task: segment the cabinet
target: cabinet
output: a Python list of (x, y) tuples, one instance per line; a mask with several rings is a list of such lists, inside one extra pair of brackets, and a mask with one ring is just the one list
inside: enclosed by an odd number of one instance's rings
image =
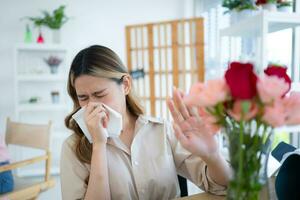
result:
[[(34, 44), (19, 44), (15, 46), (14, 54), (15, 63), (14, 70), (14, 94), (15, 120), (26, 123), (41, 124), (45, 124), (50, 120), (52, 121), (50, 149), (52, 156), (52, 164), (51, 173), (59, 173), (59, 166), (61, 147), (62, 143), (69, 134), (69, 132), (64, 125), (64, 118), (71, 110), (71, 103), (67, 101), (67, 91), (66, 87), (67, 81), (67, 72), (69, 67), (68, 52), (66, 48), (62, 45)], [(13, 159), (20, 160), (26, 159), (36, 155), (39, 155), (43, 152), (34, 149), (19, 147), (12, 147), (12, 155)], [(41, 165), (32, 165), (18, 171), (16, 172), (21, 176), (38, 175), (43, 173), (43, 166)], [(57, 68), (51, 71), (49, 64), (44, 60), (51, 59), (52, 64), (58, 62), (52, 59), (58, 59), (61, 61)]]

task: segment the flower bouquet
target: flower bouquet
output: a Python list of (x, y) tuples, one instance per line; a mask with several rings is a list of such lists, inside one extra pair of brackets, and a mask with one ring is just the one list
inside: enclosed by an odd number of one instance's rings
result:
[(223, 79), (214, 80), (210, 80), (205, 83), (197, 83), (191, 87), (189, 94), (184, 97), (185, 104), (192, 106), (197, 106), (199, 114), (206, 125), (214, 130), (222, 129), (228, 139), (230, 163), (233, 170), (233, 175), (230, 182), (227, 195), (227, 199), (244, 200), (254, 200), (258, 199), (263, 186), (267, 183), (267, 162), (271, 144), (271, 140), (274, 128), (279, 126), (300, 124), (300, 93), (292, 92), (288, 93), (291, 87), (291, 80), (286, 73), (287, 68), (283, 66), (277, 66), (269, 65), (265, 71), (263, 76), (258, 76), (254, 71), (252, 63), (247, 63), (231, 62), (227, 71)]

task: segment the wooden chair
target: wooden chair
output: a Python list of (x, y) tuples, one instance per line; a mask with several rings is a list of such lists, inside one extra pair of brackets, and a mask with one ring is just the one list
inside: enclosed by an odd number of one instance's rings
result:
[(50, 176), (51, 156), (49, 149), (50, 133), (51, 121), (45, 125), (37, 125), (29, 124), (14, 122), (8, 118), (6, 128), (6, 144), (9, 145), (11, 144), (25, 147), (29, 147), (46, 151), (45, 152), (45, 155), (33, 157), (33, 158), (21, 161), (14, 162), (4, 166), (0, 166), (0, 172), (9, 170), (13, 170), (36, 163), (45, 161), (45, 173), (44, 178), (40, 181), (30, 184), (26, 181), (20, 184), (18, 182), (18, 177), (14, 177), (15, 179), (15, 187), (13, 191), (0, 196), (0, 199), (21, 200), (36, 199), (40, 192), (44, 191), (54, 186), (55, 182)]

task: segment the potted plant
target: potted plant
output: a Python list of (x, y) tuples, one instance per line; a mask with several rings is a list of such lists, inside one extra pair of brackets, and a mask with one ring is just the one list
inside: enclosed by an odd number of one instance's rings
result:
[(41, 26), (45, 26), (53, 30), (53, 42), (56, 43), (60, 43), (60, 33), (59, 31), (63, 24), (65, 24), (69, 19), (65, 14), (64, 9), (65, 11), (65, 6), (63, 5), (58, 8), (54, 10), (52, 14), (51, 14), (47, 11), (42, 11), (43, 16), (41, 17), (28, 17), (28, 19), (32, 21), (35, 25), (36, 26), (40, 28)]
[(264, 9), (270, 11), (277, 11), (277, 0), (257, 0), (256, 3), (256, 5), (260, 6)]
[(51, 93), (52, 103), (55, 104), (59, 103), (59, 92), (57, 91), (52, 91)]
[(243, 18), (244, 18), (253, 14), (253, 11), (257, 10), (257, 8), (253, 0), (223, 0), (222, 5), (223, 7), (227, 8), (227, 11), (225, 11), (225, 15), (226, 13), (230, 13), (230, 21), (232, 24)]
[(55, 56), (51, 56), (46, 59), (45, 57), (44, 60), (48, 65), (50, 68), (51, 75), (52, 74), (56, 74), (58, 71), (58, 67), (59, 65), (62, 61), (63, 60)]
[(292, 2), (291, 1), (283, 0), (277, 0), (277, 7), (278, 11), (285, 12), (291, 12), (292, 4)]

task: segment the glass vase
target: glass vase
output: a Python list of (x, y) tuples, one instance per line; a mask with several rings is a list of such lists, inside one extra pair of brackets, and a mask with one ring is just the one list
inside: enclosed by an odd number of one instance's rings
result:
[[(229, 119), (225, 131), (228, 141), (230, 163), (233, 171), (233, 175), (230, 181), (227, 194), (227, 200), (260, 200), (263, 194), (263, 199), (270, 199), (268, 186), (267, 167), (268, 159), (271, 147), (273, 132), (271, 128), (262, 124), (257, 123), (255, 120), (248, 122), (243, 121), (239, 122)], [(263, 190), (264, 185), (267, 189)]]

